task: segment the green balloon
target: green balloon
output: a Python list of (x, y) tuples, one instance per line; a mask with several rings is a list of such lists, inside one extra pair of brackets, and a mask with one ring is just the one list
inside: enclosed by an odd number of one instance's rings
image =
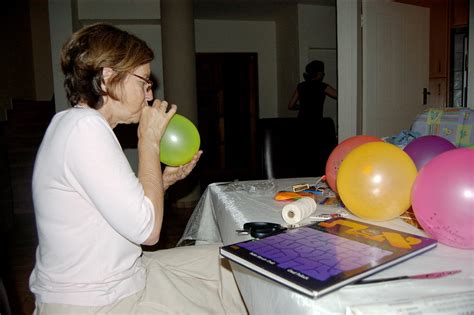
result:
[(195, 125), (190, 120), (179, 114), (175, 114), (170, 121), (160, 143), (160, 161), (165, 164), (171, 166), (178, 166), (183, 165), (191, 161), (193, 157), (198, 151), (200, 147), (200, 135)]

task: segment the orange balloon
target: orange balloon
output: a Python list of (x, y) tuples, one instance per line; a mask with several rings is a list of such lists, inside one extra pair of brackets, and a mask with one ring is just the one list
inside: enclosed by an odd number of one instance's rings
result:
[(361, 145), (350, 152), (341, 164), (337, 176), (337, 186), (340, 197), (345, 206), (355, 215), (365, 219), (380, 221), (389, 220), (397, 217), (411, 207), (411, 192), (417, 173), (416, 166), (408, 154), (398, 147), (392, 144), (381, 142), (372, 142)]
[(342, 162), (347, 155), (349, 153), (355, 148), (365, 143), (377, 141), (382, 143), (382, 139), (372, 136), (358, 135), (349, 138), (340, 143), (331, 153), (327, 161), (325, 171), (326, 176), (326, 180), (331, 189), (337, 192), (337, 185), (336, 181), (339, 168)]

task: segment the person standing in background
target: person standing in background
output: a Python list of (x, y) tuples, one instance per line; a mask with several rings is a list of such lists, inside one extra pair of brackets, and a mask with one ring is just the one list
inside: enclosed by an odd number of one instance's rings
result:
[(298, 114), (298, 118), (305, 122), (309, 122), (313, 124), (321, 121), (323, 117), (324, 104), (326, 95), (337, 100), (337, 92), (335, 88), (323, 81), (325, 75), (324, 70), (324, 62), (317, 60), (312, 61), (306, 66), (304, 76), (305, 81), (301, 82), (298, 84), (288, 105), (288, 110), (299, 110)]
[[(312, 165), (317, 175), (324, 175), (326, 162), (329, 155), (337, 144), (336, 134), (334, 121), (328, 117), (323, 118), (324, 108), (324, 103), (327, 96), (337, 100), (337, 92), (335, 88), (323, 81), (325, 75), (323, 62), (318, 60), (313, 60), (305, 66), (304, 81), (298, 84), (288, 105), (288, 110), (299, 110), (297, 118), (301, 123), (299, 126), (300, 130), (297, 131), (299, 135), (307, 135), (316, 136), (317, 141), (309, 142), (312, 144), (308, 149), (307, 157), (301, 157), (306, 165)], [(300, 145), (307, 145), (306, 137), (302, 136)]]

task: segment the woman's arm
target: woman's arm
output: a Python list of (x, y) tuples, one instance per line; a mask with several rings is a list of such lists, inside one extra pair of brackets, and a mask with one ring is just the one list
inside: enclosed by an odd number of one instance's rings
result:
[(149, 198), (154, 207), (154, 226), (149, 238), (142, 243), (145, 245), (153, 245), (157, 243), (159, 239), (163, 220), (164, 196), (164, 185), (160, 161), (160, 141), (170, 120), (176, 111), (176, 105), (172, 105), (169, 111), (166, 112), (168, 104), (159, 100), (155, 100), (152, 106), (144, 108), (141, 115), (138, 131), (138, 151), (139, 163), (138, 178), (143, 187), (145, 196)]
[(337, 99), (337, 90), (330, 85), (328, 84), (325, 90), (326, 95), (327, 95), (332, 98), (335, 99)]
[(291, 110), (297, 110), (297, 103), (299, 99), (298, 91), (296, 88), (291, 98), (289, 103), (288, 104), (288, 109)]

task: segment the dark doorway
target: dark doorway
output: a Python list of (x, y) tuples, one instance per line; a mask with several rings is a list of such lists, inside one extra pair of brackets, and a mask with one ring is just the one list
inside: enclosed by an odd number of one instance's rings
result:
[(252, 179), (257, 176), (257, 160), (256, 156), (257, 148), (256, 123), (258, 116), (258, 62), (256, 53), (196, 53), (198, 118), (198, 127), (201, 137), (201, 148), (205, 151), (200, 161), (201, 177), (201, 184), (204, 189), (211, 182)]

